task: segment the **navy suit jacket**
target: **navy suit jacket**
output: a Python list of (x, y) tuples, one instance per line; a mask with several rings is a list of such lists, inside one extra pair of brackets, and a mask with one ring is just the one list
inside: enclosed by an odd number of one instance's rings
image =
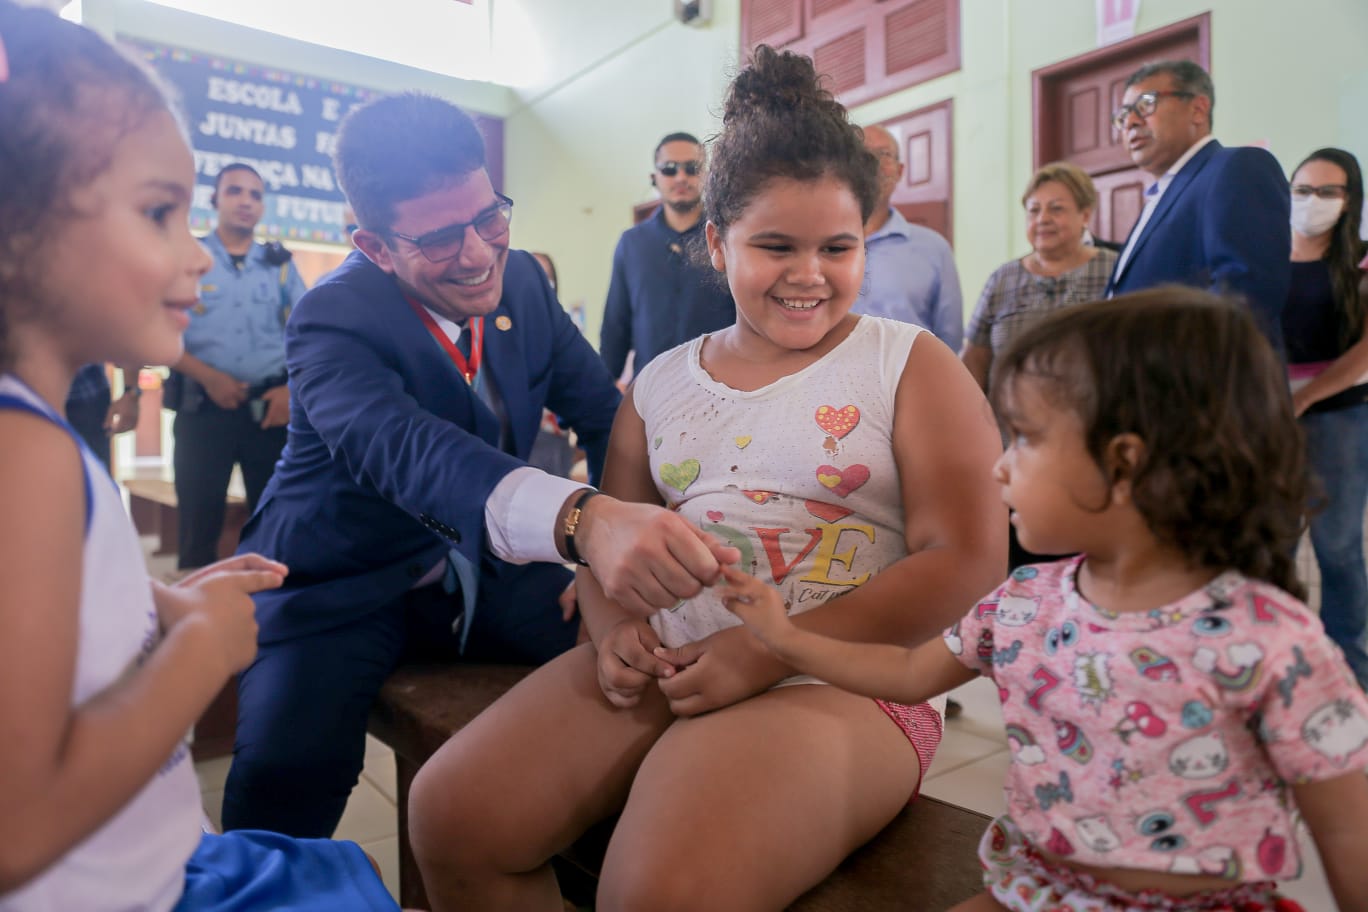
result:
[(1266, 150), (1248, 147), (1226, 148), (1214, 140), (1205, 146), (1174, 176), (1123, 268), (1113, 272), (1107, 294), (1121, 294), (1171, 282), (1201, 287), (1219, 293), (1241, 295), (1274, 348), (1282, 353), (1281, 313), (1289, 293), (1291, 269), (1290, 189), (1278, 163)]
[(273, 642), (347, 623), (399, 597), (455, 547), (482, 569), (482, 587), (519, 568), (496, 559), (486, 546), (484, 506), (492, 490), (509, 472), (524, 465), (546, 406), (574, 429), (588, 457), (591, 479), (598, 479), (620, 396), (600, 358), (564, 312), (537, 262), (527, 253), (514, 250), (508, 254), (501, 302), (485, 319), (483, 371), (491, 373), (507, 410), (513, 454), (499, 450), (499, 421), (466, 382), (403, 297), (394, 280), (357, 251), (310, 290), (293, 310), (286, 331), (291, 408), (288, 442), (244, 534), (240, 551), (255, 551), (288, 564), (290, 572), (282, 588), (256, 595), (261, 642)]

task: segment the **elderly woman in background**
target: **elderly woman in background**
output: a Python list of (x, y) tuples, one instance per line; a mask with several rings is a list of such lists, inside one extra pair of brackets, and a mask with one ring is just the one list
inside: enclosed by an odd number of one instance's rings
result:
[[(1054, 162), (1039, 169), (1031, 178), (1022, 199), (1026, 214), (1026, 235), (1033, 252), (1000, 266), (988, 279), (970, 321), (961, 359), (982, 388), (987, 391), (994, 357), (1034, 321), (1055, 310), (1101, 298), (1118, 255), (1113, 250), (1091, 244), (1086, 230), (1098, 197), (1090, 177), (1081, 168), (1066, 162)], [(1009, 525), (1009, 568), (1063, 557), (1035, 554), (1021, 547), (1014, 527)]]
[(971, 318), (961, 359), (983, 389), (987, 390), (993, 359), (1020, 332), (1045, 313), (1067, 306), (1101, 298), (1117, 256), (1113, 251), (1085, 243), (1087, 227), (1097, 200), (1096, 190), (1086, 171), (1066, 162), (1056, 162), (1044, 166), (1033, 175), (1021, 200), (1026, 211), (1026, 235), (1033, 252), (1000, 266), (987, 281)]

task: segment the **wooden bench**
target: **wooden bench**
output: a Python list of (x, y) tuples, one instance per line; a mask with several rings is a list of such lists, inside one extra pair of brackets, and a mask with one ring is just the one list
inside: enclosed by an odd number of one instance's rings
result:
[[(143, 535), (156, 535), (160, 542), (154, 553), (158, 555), (175, 554), (178, 550), (178, 506), (174, 482), (166, 479), (133, 477), (124, 479), (122, 483), (129, 493), (130, 515), (136, 529)], [(224, 526), (218, 544), (218, 554), (220, 558), (231, 556), (236, 549), (241, 531), (248, 518), (245, 497), (230, 492), (226, 499)]]
[[(989, 821), (987, 816), (923, 796), (899, 814), (880, 834), (845, 860), (835, 872), (789, 907), (796, 912), (872, 912), (884, 909), (942, 911), (983, 891), (977, 844)], [(417, 665), (403, 667), (386, 682), (370, 717), (370, 732), (396, 752), (401, 905), (407, 908), (429, 907), (408, 840), (408, 791), (418, 769), (446, 740), (530, 671), (518, 666), (477, 665)], [(575, 905), (590, 906), (600, 862), (611, 831), (611, 822), (595, 828), (554, 862), (565, 894)]]

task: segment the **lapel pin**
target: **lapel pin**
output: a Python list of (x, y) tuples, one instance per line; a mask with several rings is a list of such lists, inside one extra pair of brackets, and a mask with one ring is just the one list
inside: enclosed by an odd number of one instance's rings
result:
[(511, 319), (505, 315), (500, 315), (496, 318), (495, 323), (496, 327), (501, 331), (507, 331), (511, 329), (512, 325)]

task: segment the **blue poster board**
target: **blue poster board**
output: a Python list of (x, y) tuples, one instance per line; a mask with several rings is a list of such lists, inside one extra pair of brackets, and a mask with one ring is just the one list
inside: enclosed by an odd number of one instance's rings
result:
[(346, 244), (345, 199), (333, 172), (331, 156), (339, 121), (354, 106), (382, 94), (371, 90), (120, 36), (119, 41), (145, 59), (179, 93), (194, 152), (197, 184), (191, 214), (191, 229), (204, 234), (214, 226), (215, 215), (209, 201), (216, 175), (227, 163), (244, 162), (256, 168), (265, 181), (267, 196), (259, 232), (270, 238)]

